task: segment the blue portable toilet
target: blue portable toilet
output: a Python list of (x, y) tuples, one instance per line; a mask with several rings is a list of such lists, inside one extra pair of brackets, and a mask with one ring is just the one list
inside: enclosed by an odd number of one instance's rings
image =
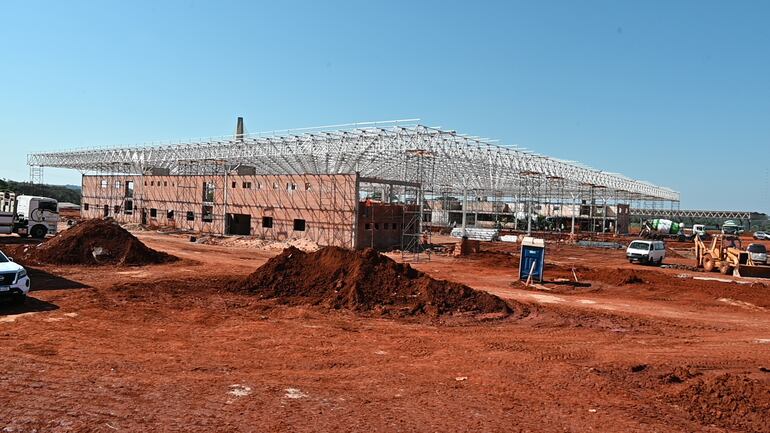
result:
[(527, 280), (531, 271), (532, 281), (542, 282), (544, 270), (545, 246), (544, 239), (540, 239), (531, 237), (523, 237), (521, 244), (520, 267), (519, 272), (520, 280)]

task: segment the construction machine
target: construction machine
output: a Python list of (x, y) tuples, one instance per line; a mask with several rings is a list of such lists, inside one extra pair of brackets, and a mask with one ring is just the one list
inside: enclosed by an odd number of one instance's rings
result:
[(770, 266), (756, 264), (752, 261), (750, 253), (742, 249), (740, 240), (737, 236), (724, 234), (718, 234), (713, 237), (710, 243), (707, 244), (697, 236), (694, 238), (695, 246), (696, 267), (704, 269), (707, 273), (716, 270), (726, 275), (731, 273), (736, 276), (745, 277), (749, 277), (770, 278)]
[(645, 239), (654, 239), (658, 240), (668, 238), (683, 241), (687, 240), (684, 231), (684, 225), (681, 223), (666, 219), (651, 219), (643, 222), (641, 227), (640, 236)]

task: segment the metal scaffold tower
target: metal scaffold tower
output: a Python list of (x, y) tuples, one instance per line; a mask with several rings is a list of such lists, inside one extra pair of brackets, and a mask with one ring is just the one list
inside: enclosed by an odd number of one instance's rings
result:
[(430, 189), (432, 183), (434, 158), (430, 152), (420, 149), (407, 149), (406, 162), (404, 166), (405, 176), (408, 182), (417, 186), (404, 186), (404, 206), (402, 216), (402, 238), (401, 245), (402, 259), (420, 260), (420, 255), (425, 243), (430, 243), (431, 234), (430, 230), (425, 230), (424, 226), (425, 218), (425, 197), (433, 194)]
[(30, 165), (29, 180), (30, 184), (44, 184), (44, 168), (41, 166)]

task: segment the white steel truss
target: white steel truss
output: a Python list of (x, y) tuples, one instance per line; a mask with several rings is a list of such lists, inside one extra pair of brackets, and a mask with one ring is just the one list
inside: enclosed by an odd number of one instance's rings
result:
[(258, 174), (324, 174), (357, 173), (365, 177), (386, 180), (409, 180), (407, 158), (416, 152), (434, 159), (434, 174), (431, 179), (424, 179), (424, 188), (434, 191), (455, 191), (472, 190), (520, 197), (535, 177), (543, 184), (558, 182), (558, 188), (544, 188), (538, 196), (552, 198), (571, 198), (583, 191), (596, 189), (626, 200), (653, 200), (679, 202), (679, 193), (671, 189), (584, 166), (578, 163), (543, 156), (514, 147), (498, 145), (488, 140), (438, 128), (395, 122), (380, 122), (252, 134), (120, 147), (111, 147), (29, 154), (27, 163), (32, 167), (51, 167), (75, 169), (85, 173), (143, 173), (155, 168), (166, 169), (173, 174), (187, 174), (192, 166), (198, 167), (208, 164), (219, 167), (254, 166)]
[(673, 218), (699, 218), (722, 219), (762, 219), (764, 214), (746, 211), (729, 211), (707, 210), (693, 210), (671, 209), (639, 208), (631, 208), (630, 214), (634, 216)]

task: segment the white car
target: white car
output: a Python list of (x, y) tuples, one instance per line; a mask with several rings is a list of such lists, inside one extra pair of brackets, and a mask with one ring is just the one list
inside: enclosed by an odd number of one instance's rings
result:
[(14, 262), (0, 250), (0, 300), (8, 299), (12, 302), (20, 304), (24, 302), (29, 291), (31, 283), (26, 270), (20, 265)]
[(626, 252), (627, 257), (630, 263), (636, 261), (643, 264), (650, 264), (661, 265), (665, 257), (665, 245), (663, 241), (641, 240), (635, 240), (628, 245)]
[(768, 261), (767, 249), (766, 249), (765, 245), (757, 243), (752, 243), (747, 247), (747, 251), (749, 254), (752, 261), (756, 264), (762, 265), (766, 265)]
[(770, 234), (766, 233), (768, 232), (760, 231), (756, 231), (758, 232), (754, 232), (753, 237), (754, 239), (761, 240), (769, 240), (770, 238)]

